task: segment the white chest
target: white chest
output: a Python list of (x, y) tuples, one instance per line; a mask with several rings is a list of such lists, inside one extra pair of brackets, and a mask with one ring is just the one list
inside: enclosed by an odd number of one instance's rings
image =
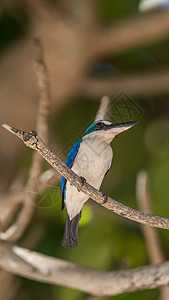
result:
[(88, 182), (98, 188), (100, 188), (100, 186), (104, 176), (111, 164), (112, 158), (113, 155), (111, 146), (109, 144), (103, 143), (98, 140), (83, 140), (80, 146), (79, 151), (76, 158), (72, 168), (73, 172), (74, 171), (80, 176), (81, 176), (85, 177)]
[[(103, 180), (105, 174), (110, 167), (113, 155), (111, 146), (108, 144), (102, 143), (97, 140), (93, 141), (89, 140), (83, 140), (81, 144), (77, 155), (73, 165), (72, 170), (80, 176), (84, 177), (88, 183), (95, 187), (95, 188), (100, 189), (101, 184)], [(66, 187), (66, 194), (65, 201), (66, 209), (70, 219), (71, 219), (80, 212), (84, 204), (88, 199), (89, 197), (85, 194), (83, 192), (79, 192), (74, 186), (67, 182)]]

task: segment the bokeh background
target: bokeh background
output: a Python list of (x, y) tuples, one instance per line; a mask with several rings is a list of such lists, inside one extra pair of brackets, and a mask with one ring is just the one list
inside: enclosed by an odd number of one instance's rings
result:
[[(93, 89), (93, 94), (84, 89), (83, 82), (97, 79), (102, 80), (119, 80), (123, 78), (156, 74), (169, 70), (169, 38), (165, 37), (152, 42), (133, 47), (115, 54), (110, 51), (106, 54), (88, 59), (88, 43), (96, 26), (112, 27), (116, 24), (125, 24), (129, 19), (145, 17), (138, 10), (139, 1), (133, 0), (117, 1), (113, 0), (83, 1), (61, 1), (54, 0), (28, 1), (0, 1), (0, 6), (0, 121), (25, 130), (33, 130), (35, 124), (38, 100), (38, 90), (34, 68), (34, 61), (32, 40), (34, 36), (38, 36), (43, 40), (44, 52), (50, 75), (52, 94), (52, 99), (49, 123), (50, 135), (49, 145), (62, 159), (66, 159), (66, 154), (72, 144), (93, 120), (98, 109), (102, 94), (95, 96), (98, 92)], [(114, 93), (106, 91), (111, 101), (109, 113), (109, 119), (115, 122), (135, 120), (141, 121), (135, 127), (119, 136), (112, 144), (114, 152), (113, 164), (102, 185), (101, 190), (106, 191), (109, 196), (133, 208), (138, 208), (135, 190), (136, 178), (139, 171), (145, 169), (149, 176), (153, 213), (165, 217), (169, 216), (169, 113), (169, 80), (168, 89), (160, 90), (157, 94), (145, 91), (137, 93), (137, 88), (129, 91), (122, 88)], [(65, 213), (61, 211), (60, 185), (47, 189), (43, 195), (38, 195), (38, 199), (42, 199), (36, 207), (35, 216), (23, 239), (28, 235), (31, 242), (31, 234), (37, 229), (37, 236), (32, 236), (37, 242), (34, 247), (35, 250), (45, 254), (70, 261), (81, 265), (104, 270), (113, 270), (138, 267), (149, 263), (145, 241), (139, 224), (120, 217), (102, 207), (91, 200), (85, 205), (80, 223), (78, 248), (72, 249), (64, 249), (61, 244), (64, 227)], [(0, 129), (0, 165), (1, 169), (0, 180), (0, 188), (1, 194), (6, 194), (15, 177), (19, 176), (26, 180), (31, 162), (32, 151), (3, 129)], [(40, 283), (20, 278), (22, 284), (20, 289), (13, 299), (68, 299), (73, 300), (90, 299), (87, 294), (63, 287)], [(136, 299), (154, 300), (159, 299), (159, 290), (155, 289), (116, 296), (104, 297), (104, 299), (129, 300)], [(158, 230), (165, 257), (169, 260), (169, 232), (164, 230)], [(148, 12), (146, 16), (152, 16), (155, 12)], [(44, 170), (50, 167), (44, 162)]]

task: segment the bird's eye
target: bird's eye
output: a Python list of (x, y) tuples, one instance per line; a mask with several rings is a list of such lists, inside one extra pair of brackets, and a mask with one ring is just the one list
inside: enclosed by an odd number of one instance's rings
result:
[(100, 129), (101, 129), (105, 126), (104, 125), (102, 122), (98, 122), (97, 124), (96, 122), (95, 128)]

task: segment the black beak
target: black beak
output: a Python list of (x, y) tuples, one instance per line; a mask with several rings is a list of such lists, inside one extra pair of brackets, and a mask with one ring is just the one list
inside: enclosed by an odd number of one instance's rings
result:
[(107, 132), (107, 133), (111, 135), (112, 133), (115, 136), (119, 134), (124, 131), (129, 129), (138, 123), (138, 121), (131, 121), (133, 122), (117, 123), (113, 123), (109, 125), (105, 125), (105, 128), (104, 128)]
[(106, 127), (104, 129), (108, 130), (112, 128), (124, 128), (124, 131), (126, 127), (130, 128), (138, 123), (140, 121), (130, 121), (132, 122), (117, 123), (113, 123), (109, 125), (103, 125)]

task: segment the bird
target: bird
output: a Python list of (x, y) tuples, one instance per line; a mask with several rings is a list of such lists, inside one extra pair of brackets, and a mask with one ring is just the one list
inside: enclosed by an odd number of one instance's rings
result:
[[(84, 134), (83, 137), (78, 139), (69, 151), (65, 164), (75, 172), (81, 179), (83, 185), (86, 181), (95, 188), (99, 190), (104, 177), (108, 172), (112, 164), (113, 152), (110, 144), (117, 135), (135, 125), (137, 121), (118, 123), (114, 123), (104, 120), (96, 120), (87, 129)], [(64, 234), (62, 241), (62, 246), (66, 248), (73, 248), (77, 246), (78, 240), (78, 230), (82, 209), (84, 204), (89, 198), (89, 196), (80, 191), (62, 176), (61, 183), (62, 211), (65, 207), (66, 213), (66, 218)], [(106, 193), (103, 193), (106, 202)]]

